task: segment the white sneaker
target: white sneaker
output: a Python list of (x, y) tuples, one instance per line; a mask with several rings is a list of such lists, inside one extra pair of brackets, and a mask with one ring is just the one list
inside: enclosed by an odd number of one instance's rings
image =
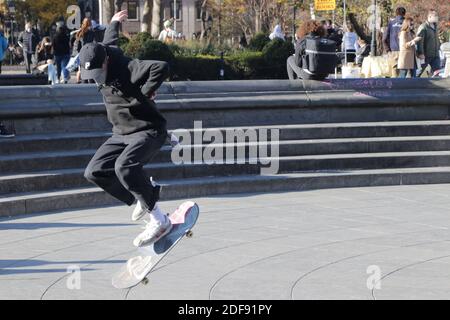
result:
[(148, 211), (143, 208), (142, 207), (141, 202), (138, 200), (135, 208), (132, 214), (132, 221), (137, 221), (142, 219)]
[(144, 231), (135, 238), (133, 242), (134, 246), (139, 247), (151, 245), (159, 240), (170, 232), (172, 228), (172, 224), (168, 216), (160, 212), (158, 207), (154, 207), (156, 208), (157, 216), (154, 209), (150, 214), (151, 220), (146, 225)]

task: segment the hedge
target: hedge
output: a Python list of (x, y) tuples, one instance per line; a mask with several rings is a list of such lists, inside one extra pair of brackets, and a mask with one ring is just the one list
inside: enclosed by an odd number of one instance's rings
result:
[[(214, 47), (208, 46), (201, 50), (196, 45), (186, 48), (173, 44), (167, 45), (157, 40), (153, 40), (147, 33), (140, 33), (122, 46), (126, 55), (134, 58), (152, 60), (160, 60), (169, 62), (171, 69), (171, 80), (218, 80), (221, 67), (223, 67), (225, 72), (224, 80), (259, 79), (283, 79), (287, 78), (286, 67), (286, 59), (295, 51), (292, 43), (283, 41), (279, 39), (267, 42), (262, 49), (262, 51), (252, 51), (248, 50), (227, 52), (223, 61), (212, 48)], [(210, 52), (213, 54), (204, 54), (204, 52)]]

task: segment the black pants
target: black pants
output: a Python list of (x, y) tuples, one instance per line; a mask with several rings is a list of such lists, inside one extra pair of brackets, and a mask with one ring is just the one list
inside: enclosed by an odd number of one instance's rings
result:
[(149, 179), (143, 170), (143, 166), (153, 158), (163, 145), (167, 137), (167, 133), (159, 134), (152, 130), (147, 131), (142, 131), (128, 135), (114, 135), (105, 142), (97, 151), (85, 170), (85, 178), (92, 182), (100, 187), (112, 196), (130, 206), (134, 203), (135, 200), (139, 200), (144, 208), (152, 210), (159, 199), (159, 189), (152, 186)]
[(26, 73), (29, 74), (31, 73), (32, 59), (33, 54), (32, 53), (24, 52), (24, 57), (26, 68)]
[(2, 61), (0, 61), (0, 75), (2, 72)]

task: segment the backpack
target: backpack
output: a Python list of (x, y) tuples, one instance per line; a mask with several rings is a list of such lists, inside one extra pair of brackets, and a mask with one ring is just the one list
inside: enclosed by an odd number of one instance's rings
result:
[(306, 49), (305, 54), (303, 57), (303, 68), (314, 74), (329, 74), (334, 73), (337, 65), (338, 60), (336, 52), (336, 42), (332, 40), (326, 38), (314, 37), (306, 37)]

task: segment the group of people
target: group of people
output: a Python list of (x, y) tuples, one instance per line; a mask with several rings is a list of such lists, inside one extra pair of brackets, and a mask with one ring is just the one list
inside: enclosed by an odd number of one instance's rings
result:
[[(63, 21), (56, 22), (56, 32), (53, 37), (45, 36), (41, 38), (38, 32), (32, 26), (30, 22), (26, 23), (24, 31), (19, 35), (17, 44), (20, 46), (26, 70), (26, 73), (47, 73), (49, 84), (62, 83), (67, 83), (70, 78), (70, 73), (67, 67), (71, 59), (75, 64), (79, 52), (84, 45), (94, 41), (101, 42), (103, 38), (104, 28), (89, 18), (85, 18), (82, 23), (80, 29), (71, 31), (66, 27)], [(0, 30), (0, 73), (1, 71), (1, 64), (8, 46), (8, 41)], [(77, 73), (77, 83), (82, 82), (79, 71)]]
[[(370, 41), (356, 33), (352, 24), (347, 25), (341, 30), (336, 30), (329, 19), (321, 22), (312, 20), (302, 23), (296, 35), (295, 55), (287, 59), (287, 71), (290, 79), (300, 78), (308, 80), (324, 80), (340, 64), (348, 62), (361, 67), (365, 58), (369, 56), (371, 51)], [(439, 20), (438, 13), (434, 10), (429, 10), (427, 21), (421, 25), (416, 34), (415, 22), (412, 17), (406, 17), (406, 8), (400, 7), (396, 9), (396, 17), (391, 19), (383, 36), (384, 51), (394, 60), (393, 64), (395, 75), (402, 78), (417, 76), (418, 70), (424, 71), (429, 65), (433, 74), (441, 70), (441, 64), (439, 30), (438, 24)], [(282, 31), (277, 26), (270, 37), (281, 38)], [(330, 67), (324, 67), (320, 64), (324, 64)]]

